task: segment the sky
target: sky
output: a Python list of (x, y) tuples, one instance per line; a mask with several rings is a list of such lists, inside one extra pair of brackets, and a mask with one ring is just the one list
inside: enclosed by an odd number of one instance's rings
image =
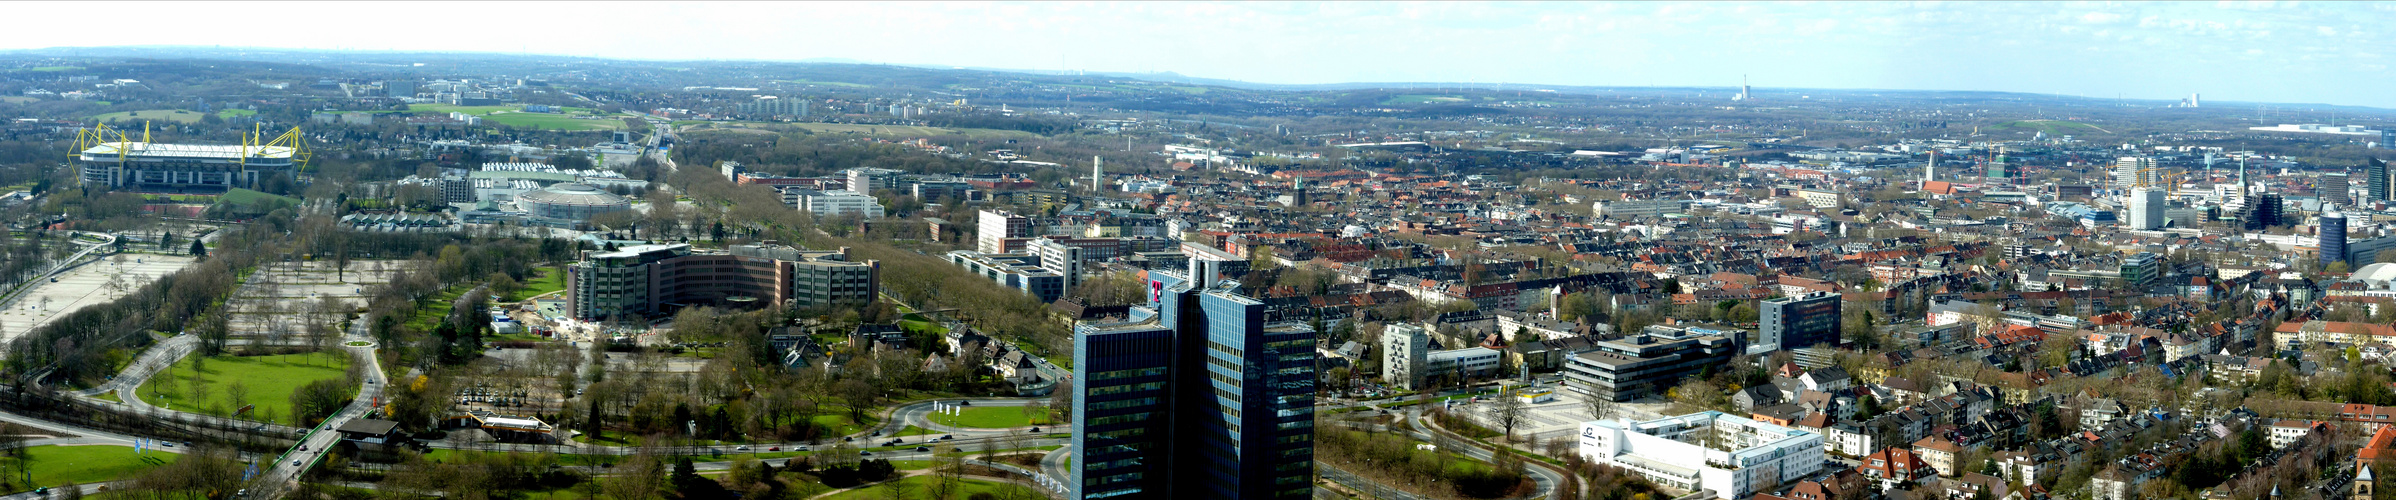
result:
[(108, 5), (103, 24), (63, 21), (100, 19), (92, 6), (80, 3), (11, 3), (12, 17), (23, 21), (0, 32), (0, 50), (71, 46), (172, 45), (523, 53), (637, 59), (854, 60), (863, 62), (1045, 70), (1159, 72), (1264, 83), (1455, 82), (1605, 86), (1736, 86), (1746, 77), (1761, 95), (1778, 88), (1978, 90), (2175, 100), (2196, 93), (2208, 101), (2340, 104), (2396, 108), (2389, 57), (2396, 52), (2396, 2), (2059, 3), (1930, 2), (1614, 3), (1180, 3), (1166, 2), (1030, 3), (335, 2), (283, 3), (192, 2)]

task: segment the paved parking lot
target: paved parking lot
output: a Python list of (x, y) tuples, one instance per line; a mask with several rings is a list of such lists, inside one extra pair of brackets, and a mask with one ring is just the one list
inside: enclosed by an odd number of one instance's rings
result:
[[(13, 341), (16, 337), (39, 327), (64, 314), (89, 306), (110, 302), (160, 277), (179, 271), (196, 261), (193, 257), (185, 256), (146, 254), (120, 254), (72, 269), (57, 277), (57, 281), (39, 283), (0, 313), (0, 342)], [(112, 286), (111, 282), (121, 283), (122, 287)]]
[[(336, 270), (331, 262), (316, 261), (312, 262), (280, 262), (263, 265), (250, 275), (228, 306), (237, 313), (231, 323), (236, 335), (246, 336), (268, 334), (274, 324), (291, 325), (290, 320), (302, 310), (317, 307), (321, 300), (330, 299), (340, 303), (345, 310), (363, 307), (373, 287), (387, 282), (404, 264), (399, 261), (351, 261), (345, 270)], [(266, 314), (274, 308), (281, 308), (282, 314)]]
[[(1583, 422), (1595, 420), (1588, 411), (1582, 394), (1553, 384), (1541, 384), (1537, 389), (1554, 391), (1554, 400), (1527, 405), (1528, 415), (1525, 422), (1518, 424), (1515, 430), (1517, 438), (1528, 437), (1537, 441), (1576, 434)], [(1624, 419), (1654, 419), (1669, 408), (1670, 403), (1644, 402), (1614, 403), (1611, 418)], [(1498, 425), (1495, 416), (1496, 406), (1491, 400), (1471, 403), (1459, 402), (1457, 409), (1464, 415), (1478, 423), (1493, 430), (1503, 431), (1503, 427)]]

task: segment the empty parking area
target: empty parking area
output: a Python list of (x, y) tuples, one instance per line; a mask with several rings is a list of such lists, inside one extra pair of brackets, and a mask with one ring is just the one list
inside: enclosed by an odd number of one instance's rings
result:
[(16, 337), (39, 327), (60, 316), (82, 308), (113, 301), (159, 278), (181, 270), (196, 261), (194, 257), (173, 255), (145, 254), (118, 254), (69, 270), (56, 277), (56, 282), (44, 280), (10, 303), (0, 315), (0, 341), (13, 341)]

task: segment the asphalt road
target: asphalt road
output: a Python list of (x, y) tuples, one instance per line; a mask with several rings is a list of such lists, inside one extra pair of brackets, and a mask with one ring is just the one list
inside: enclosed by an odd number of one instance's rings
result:
[[(1539, 492), (1534, 498), (1556, 498), (1564, 479), (1562, 474), (1542, 466), (1531, 460), (1526, 460), (1525, 469), (1535, 483)], [(1494, 464), (1494, 454), (1492, 450), (1468, 439), (1450, 434), (1444, 441), (1449, 446), (1467, 457)], [(1436, 443), (1444, 442), (1432, 433), (1436, 432), (1418, 407), (1407, 412), (1406, 418), (1410, 428), (1408, 433), (1415, 438)]]
[[(324, 421), (317, 429), (306, 436), (298, 446), (277, 457), (270, 468), (263, 469), (253, 481), (251, 490), (263, 498), (275, 497), (295, 483), (296, 478), (320, 461), (323, 452), (341, 440), (341, 434), (332, 430), (351, 420), (366, 415), (380, 398), (384, 386), (383, 373), (370, 338), (366, 335), (364, 322), (354, 322), (339, 341), (357, 357), (363, 357), (366, 363), (365, 378), (358, 394), (349, 405)], [(353, 342), (367, 342), (361, 346), (347, 345)]]

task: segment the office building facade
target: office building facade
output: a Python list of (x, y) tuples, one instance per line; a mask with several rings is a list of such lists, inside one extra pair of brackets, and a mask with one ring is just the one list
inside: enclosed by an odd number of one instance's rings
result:
[(836, 251), (812, 251), (777, 245), (734, 245), (726, 252), (694, 252), (688, 244), (632, 245), (610, 251), (589, 251), (567, 269), (567, 310), (576, 319), (597, 320), (619, 317), (650, 317), (669, 313), (682, 307), (703, 306), (743, 308), (777, 304), (796, 309), (864, 306), (878, 299), (879, 261), (852, 261), (847, 248)]
[(1708, 490), (1722, 500), (1748, 499), (1768, 487), (1790, 484), (1820, 471), (1826, 461), (1822, 434), (1710, 411), (1645, 421), (1606, 420), (1586, 422), (1581, 426), (1579, 453), (1591, 461), (1627, 470), (1682, 491)]
[(1435, 351), (1429, 348), (1429, 329), (1423, 325), (1408, 323), (1394, 323), (1387, 326), (1383, 334), (1384, 353), (1382, 378), (1392, 386), (1407, 390), (1421, 390), (1434, 380), (1452, 384), (1471, 379), (1500, 376), (1498, 371), (1505, 353), (1495, 349), (1476, 346)]
[(2161, 258), (2156, 254), (2149, 252), (2141, 252), (2125, 258), (2120, 269), (2120, 275), (2124, 281), (2133, 286), (2140, 286), (2149, 284), (2161, 278), (2164, 266)]
[(877, 191), (884, 190), (898, 191), (901, 186), (900, 171), (888, 169), (874, 168), (853, 168), (842, 171), (847, 178), (849, 190), (858, 194), (870, 196)]
[[(2326, 266), (2334, 262), (2344, 261), (2348, 258), (2347, 239), (2347, 220), (2335, 204), (2325, 204), (2320, 215), (2317, 230), (2317, 247), (2321, 264)], [(2350, 267), (2354, 264), (2349, 262)]]
[(1709, 366), (1721, 366), (1740, 355), (1744, 343), (1745, 331), (1650, 326), (1635, 335), (1597, 342), (1594, 350), (1568, 357), (1565, 375), (1572, 389), (1610, 401), (1625, 402), (1648, 397), (1662, 397), (1668, 389), (1699, 373)]
[(2129, 228), (2135, 230), (2154, 230), (2161, 229), (2165, 223), (2164, 211), (2166, 207), (2163, 189), (2148, 187), (2141, 187), (2131, 189), (2128, 199), (2129, 215)]
[(1030, 254), (987, 254), (973, 251), (957, 250), (945, 254), (951, 263), (964, 268), (970, 273), (989, 279), (1004, 287), (1015, 289), (1031, 295), (1045, 303), (1052, 303), (1062, 298), (1070, 290), (1066, 274), (1048, 266), (1039, 256)]
[(1030, 217), (1003, 210), (983, 210), (978, 215), (976, 251), (987, 254), (1011, 253), (1022, 250), (1032, 236), (1032, 222)]
[[(2375, 158), (2367, 159), (2365, 183), (2367, 202), (2385, 201), (2391, 199), (2390, 184), (2390, 173), (2385, 162)], [(2381, 148), (2391, 148), (2389, 144), (2383, 143)]]
[(1824, 292), (1814, 292), (1801, 295), (1766, 300), (1761, 303), (1758, 335), (1754, 342), (1759, 350), (1790, 350), (1818, 345), (1837, 345), (1840, 340), (1842, 295)]
[(782, 190), (784, 202), (796, 210), (809, 212), (819, 217), (856, 216), (867, 218), (879, 218), (885, 216), (885, 210), (874, 197), (847, 191), (824, 191), (805, 189), (787, 188)]
[(1078, 325), (1076, 334), (1076, 376), (1073, 443), (1078, 455), (1071, 471), (1069, 498), (1307, 498), (1312, 496), (1315, 371), (1318, 359), (1313, 330), (1301, 323), (1266, 323), (1264, 303), (1239, 293), (1236, 282), (1217, 281), (1209, 262), (1192, 258), (1189, 272), (1151, 271), (1152, 298), (1136, 322)]
[(2153, 184), (2152, 171), (2155, 165), (2155, 159), (2147, 157), (2122, 157), (2117, 160), (2115, 168), (2115, 186), (2120, 189), (2127, 189), (2135, 187), (2148, 186)]
[(2329, 173), (2321, 175), (2317, 181), (2316, 191), (2320, 199), (2325, 202), (2351, 206), (2352, 202), (2350, 194), (2350, 179), (2347, 173)]
[(2285, 225), (2285, 199), (2281, 194), (2267, 193), (2253, 196), (2251, 205), (2245, 207), (2240, 217), (2246, 230), (2251, 231)]

